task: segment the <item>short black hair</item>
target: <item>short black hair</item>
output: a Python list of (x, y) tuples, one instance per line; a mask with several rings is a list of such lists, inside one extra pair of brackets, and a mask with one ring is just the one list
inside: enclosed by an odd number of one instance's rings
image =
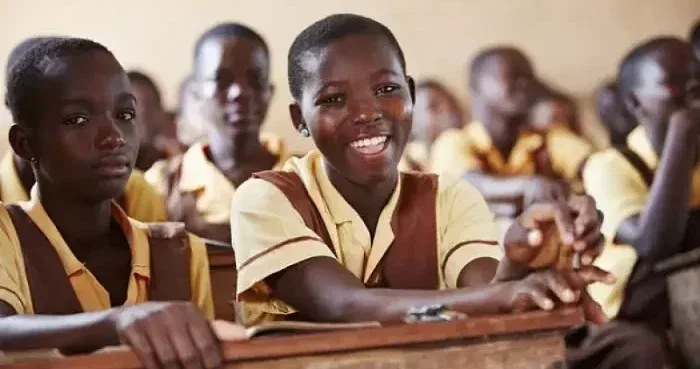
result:
[(5, 69), (5, 79), (7, 82), (12, 67), (19, 61), (21, 57), (33, 47), (42, 42), (52, 38), (47, 36), (40, 36), (38, 37), (33, 37), (25, 39), (16, 45), (9, 53)]
[(114, 56), (105, 46), (91, 40), (76, 38), (61, 38), (55, 37), (39, 42), (23, 54), (11, 69), (7, 83), (7, 88), (5, 100), (6, 105), (12, 113), (13, 121), (24, 126), (33, 127), (34, 115), (41, 108), (35, 105), (35, 99), (42, 89), (43, 78), (53, 61), (62, 58), (89, 52), (104, 52)]
[(298, 101), (301, 96), (301, 87), (308, 76), (302, 65), (305, 52), (316, 51), (339, 39), (349, 36), (361, 34), (383, 36), (396, 53), (404, 74), (406, 70), (406, 63), (404, 53), (394, 35), (386, 26), (375, 20), (355, 14), (334, 14), (320, 20), (305, 28), (293, 41), (288, 54), (288, 82), (292, 96)]
[(692, 28), (689, 35), (689, 39), (691, 43), (696, 50), (696, 52), (700, 52), (700, 21), (699, 19)]
[(155, 83), (153, 79), (143, 72), (135, 70), (131, 70), (127, 72), (127, 76), (132, 83), (141, 83), (147, 86), (152, 90), (156, 97), (158, 104), (161, 104), (161, 94), (159, 89)]
[(515, 47), (507, 45), (500, 45), (494, 46), (482, 50), (474, 57), (469, 65), (469, 86), (473, 89), (477, 86), (477, 81), (484, 72), (489, 61), (494, 57), (505, 55), (512, 55), (523, 59), (530, 64), (532, 63), (529, 59), (522, 51)]
[(619, 66), (617, 80), (620, 93), (624, 96), (637, 86), (639, 79), (639, 68), (643, 62), (647, 60), (652, 55), (658, 51), (672, 44), (677, 44), (688, 45), (685, 41), (679, 38), (671, 36), (663, 36), (650, 39), (639, 44), (626, 54)]
[(267, 44), (263, 37), (258, 32), (247, 26), (239, 23), (231, 22), (227, 22), (218, 24), (208, 29), (198, 38), (195, 44), (193, 57), (195, 65), (197, 64), (199, 55), (204, 44), (206, 42), (211, 39), (222, 39), (236, 36), (247, 37), (259, 43), (263, 47), (265, 54), (269, 57), (270, 52)]

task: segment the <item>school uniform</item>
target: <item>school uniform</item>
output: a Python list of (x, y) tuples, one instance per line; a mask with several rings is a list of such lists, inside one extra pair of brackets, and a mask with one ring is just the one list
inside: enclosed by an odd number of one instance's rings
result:
[(238, 299), (241, 303), (243, 324), (251, 325), (267, 320), (299, 319), (294, 309), (284, 302), (273, 298), (265, 279), (275, 273), (312, 257), (324, 256), (334, 258), (367, 286), (403, 289), (439, 289), (456, 288), (460, 272), (470, 261), (483, 257), (500, 259), (502, 252), (496, 240), (492, 214), (476, 189), (459, 179), (431, 174), (402, 173), (391, 197), (381, 213), (373, 240), (361, 218), (332, 184), (325, 173), (321, 152), (313, 151), (304, 157), (289, 159), (283, 170), (259, 173), (241, 186), (233, 199), (231, 217), (232, 234), (238, 272)]
[(500, 176), (524, 176), (543, 175), (557, 177), (570, 182), (575, 182), (578, 178), (583, 164), (593, 151), (592, 146), (566, 129), (554, 126), (544, 132), (524, 131), (520, 134), (508, 158), (505, 158), (495, 146), (486, 128), (480, 122), (475, 122), (460, 129), (450, 129), (440, 135), (433, 145), (431, 156), (431, 170), (437, 173), (446, 173), (456, 176), (461, 176), (470, 171), (477, 171)]
[[(236, 189), (233, 184), (207, 157), (206, 152), (208, 148), (207, 143), (199, 143), (192, 146), (183, 154), (177, 157), (157, 162), (145, 174), (146, 180), (154, 186), (160, 194), (169, 199), (177, 190), (181, 193), (194, 193), (196, 197), (196, 208), (203, 220), (211, 224), (228, 224), (230, 216), (230, 204)], [(279, 159), (272, 169), (281, 168), (288, 156), (282, 141), (271, 135), (261, 135), (262, 146)]]
[(402, 157), (398, 166), (399, 170), (406, 171), (427, 171), (430, 165), (429, 160), (429, 149), (425, 143), (418, 141), (410, 141), (406, 146)]
[[(10, 305), (20, 314), (39, 314), (54, 315), (71, 314), (104, 310), (112, 307), (109, 294), (86, 266), (77, 259), (40, 203), (36, 186), (27, 202), (0, 205), (0, 299)], [(207, 254), (203, 242), (196, 237), (185, 233), (183, 227), (172, 223), (159, 223), (145, 224), (128, 217), (117, 204), (112, 202), (112, 217), (122, 229), (131, 249), (131, 270), (126, 298), (124, 305), (133, 305), (153, 300), (164, 301), (192, 301), (206, 317), (213, 319), (213, 310)]]
[[(145, 222), (162, 222), (167, 220), (164, 200), (150, 184), (146, 181), (142, 172), (134, 168), (130, 177), (125, 187), (123, 196), (116, 200), (130, 217)], [(14, 163), (14, 153), (8, 150), (0, 162), (0, 201), (7, 203), (13, 203), (29, 201), (29, 194), (21, 183), (17, 169)]]

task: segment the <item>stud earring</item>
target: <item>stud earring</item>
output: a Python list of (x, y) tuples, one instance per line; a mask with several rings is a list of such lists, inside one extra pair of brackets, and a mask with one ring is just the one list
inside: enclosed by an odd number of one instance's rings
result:
[(34, 157), (33, 157), (29, 159), (30, 162), (35, 164), (36, 163), (39, 161)]
[(307, 138), (310, 137), (310, 133), (308, 129), (309, 128), (303, 127), (300, 132), (302, 136)]

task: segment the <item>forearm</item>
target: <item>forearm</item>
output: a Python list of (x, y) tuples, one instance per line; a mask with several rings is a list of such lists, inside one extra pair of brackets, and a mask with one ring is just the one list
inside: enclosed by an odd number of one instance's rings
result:
[(39, 349), (57, 349), (65, 353), (76, 353), (93, 351), (106, 346), (119, 344), (119, 338), (109, 320), (109, 315), (112, 310), (98, 312), (59, 316), (35, 315), (14, 315), (0, 318), (0, 351), (15, 351)]
[(528, 181), (528, 177), (517, 176), (515, 177), (501, 177), (479, 172), (469, 172), (462, 177), (478, 189), (488, 203), (493, 203), (514, 202), (522, 199), (524, 195), (524, 189)]

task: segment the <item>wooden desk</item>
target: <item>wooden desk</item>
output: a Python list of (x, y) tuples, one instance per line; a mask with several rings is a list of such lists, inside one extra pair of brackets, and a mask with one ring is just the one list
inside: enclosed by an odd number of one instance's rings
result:
[(232, 247), (224, 247), (207, 243), (207, 248), (210, 267), (210, 276), (215, 314), (216, 319), (235, 321), (236, 317), (233, 304), (237, 276), (234, 253)]
[[(546, 369), (563, 368), (564, 344), (563, 335), (564, 331), (583, 322), (582, 311), (577, 308), (565, 308), (552, 312), (537, 312), (515, 315), (475, 318), (453, 322), (403, 325), (348, 331), (254, 339), (247, 341), (224, 343), (222, 348), (225, 359), (224, 368), (256, 369), (260, 368), (305, 369), (411, 369), (425, 368), (446, 369), (452, 368), (495, 369)], [(44, 359), (3, 366), (0, 369), (133, 369), (141, 368), (134, 354), (128, 351), (121, 351), (66, 358)]]

